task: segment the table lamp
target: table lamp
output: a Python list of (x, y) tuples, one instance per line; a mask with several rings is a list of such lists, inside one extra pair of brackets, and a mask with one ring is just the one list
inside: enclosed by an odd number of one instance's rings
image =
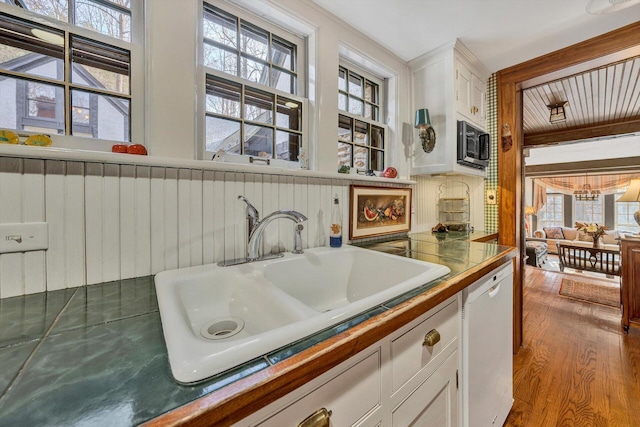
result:
[[(636, 202), (640, 201), (640, 177), (635, 179), (631, 179), (629, 186), (627, 190), (616, 202)], [(634, 213), (634, 218), (637, 224), (640, 226), (640, 209)]]

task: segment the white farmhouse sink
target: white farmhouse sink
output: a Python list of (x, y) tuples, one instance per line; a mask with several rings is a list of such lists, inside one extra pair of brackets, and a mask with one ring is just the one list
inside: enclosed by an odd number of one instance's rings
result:
[(287, 254), (282, 258), (225, 267), (210, 265), (167, 271), (157, 274), (155, 279), (159, 308), (173, 376), (180, 383), (191, 383), (203, 380), (326, 328), (332, 326), (408, 291), (450, 273), (448, 267), (346, 245), (338, 249), (325, 247), (308, 249), (301, 255)]

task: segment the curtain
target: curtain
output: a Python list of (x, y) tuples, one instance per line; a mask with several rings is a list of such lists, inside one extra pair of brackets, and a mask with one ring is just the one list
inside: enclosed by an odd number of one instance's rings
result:
[(536, 202), (535, 191), (539, 185), (557, 192), (565, 194), (572, 194), (576, 190), (582, 190), (585, 184), (589, 184), (592, 190), (599, 190), (603, 195), (608, 194), (613, 194), (617, 192), (622, 188), (628, 186), (631, 178), (640, 178), (640, 174), (623, 174), (621, 175), (578, 176), (564, 176), (541, 178), (535, 178), (536, 187), (534, 185), (534, 207)]
[(546, 203), (546, 188), (538, 184), (538, 179), (534, 179), (533, 202), (533, 206), (536, 212), (538, 212), (543, 208)]

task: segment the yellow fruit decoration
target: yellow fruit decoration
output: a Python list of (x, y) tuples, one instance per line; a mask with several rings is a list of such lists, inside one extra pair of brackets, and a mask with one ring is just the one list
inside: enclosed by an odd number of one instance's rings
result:
[(19, 144), (19, 138), (17, 134), (11, 131), (7, 130), (0, 130), (0, 143), (15, 144)]
[(38, 146), (44, 146), (44, 147), (52, 145), (52, 141), (50, 137), (46, 135), (33, 135), (29, 137), (28, 137), (26, 141), (25, 140), (25, 145)]

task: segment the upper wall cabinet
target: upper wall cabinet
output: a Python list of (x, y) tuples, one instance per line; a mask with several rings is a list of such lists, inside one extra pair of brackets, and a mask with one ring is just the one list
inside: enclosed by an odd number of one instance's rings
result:
[(430, 120), (436, 135), (436, 143), (432, 152), (426, 153), (423, 149), (417, 130), (414, 130), (412, 150), (412, 175), (435, 174), (448, 173), (486, 177), (486, 171), (464, 165), (458, 164), (457, 121), (465, 121), (482, 130), (486, 130), (486, 84), (490, 73), (461, 42), (455, 40), (415, 59), (409, 63), (412, 77), (412, 103), (413, 111), (424, 107), (429, 110)]
[(471, 70), (464, 60), (457, 58), (455, 65), (455, 89), (456, 109), (459, 114), (463, 116), (469, 121), (483, 129), (486, 127), (486, 79), (479, 76)]

